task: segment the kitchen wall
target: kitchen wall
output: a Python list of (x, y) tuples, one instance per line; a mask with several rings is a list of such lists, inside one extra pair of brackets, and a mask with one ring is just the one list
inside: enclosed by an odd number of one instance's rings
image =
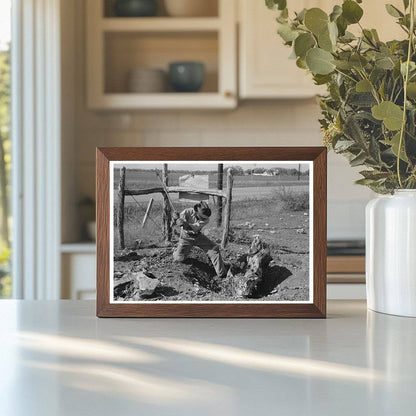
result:
[[(78, 231), (80, 227), (74, 227), (72, 223), (81, 221), (78, 212), (77, 201), (87, 196), (94, 197), (95, 189), (95, 146), (316, 146), (321, 145), (321, 134), (318, 123), (319, 109), (314, 99), (305, 100), (259, 101), (242, 102), (235, 111), (161, 111), (107, 112), (87, 111), (85, 104), (85, 17), (83, 0), (65, 1), (65, 26), (62, 42), (64, 56), (63, 75), (64, 116), (63, 127), (63, 241), (70, 241), (79, 238)], [(358, 178), (357, 171), (350, 168), (343, 158), (330, 153), (328, 164), (328, 238), (356, 238), (364, 236), (364, 205), (372, 195), (368, 189), (352, 184)]]

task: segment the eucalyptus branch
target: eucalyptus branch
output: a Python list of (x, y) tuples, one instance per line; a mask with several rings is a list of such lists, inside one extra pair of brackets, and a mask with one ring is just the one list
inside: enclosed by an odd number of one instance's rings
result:
[(403, 88), (400, 88), (398, 92), (397, 92), (395, 97), (394, 98), (393, 102), (395, 103), (398, 99), (403, 90)]
[(358, 25), (360, 28), (362, 33), (365, 38), (365, 39), (369, 45), (371, 45), (374, 49), (374, 50), (378, 51), (377, 45), (375, 45), (371, 39), (365, 34), (363, 26), (358, 21)]
[[(369, 169), (363, 175), (367, 186), (382, 194), (390, 193), (399, 188), (416, 188), (416, 151), (414, 147), (406, 147), (407, 140), (416, 140), (416, 134), (412, 125), (416, 116), (416, 72), (412, 68), (416, 50), (415, 15), (416, 0), (404, 0), (405, 11), (403, 16), (393, 7), (387, 7), (388, 11), (406, 34), (405, 40), (380, 41), (372, 29), (365, 30), (361, 22), (364, 12), (359, 0), (344, 2), (342, 6), (335, 6), (331, 15), (316, 6), (305, 10), (299, 22), (288, 17), (288, 10), (284, 9), (280, 23), (286, 26), (279, 33), (287, 45), (294, 43), (286, 40), (292, 35), (297, 36), (295, 52), (298, 58), (302, 58), (306, 70), (310, 72), (318, 83), (326, 83), (329, 95), (320, 99), (321, 111), (323, 118), (320, 120), (326, 143), (340, 143), (332, 150), (354, 160), (353, 164), (365, 166)], [(265, 0), (270, 8), (276, 10), (276, 5), (286, 7), (286, 0)], [(345, 29), (351, 25), (361, 29), (361, 33), (356, 36), (350, 36)], [(389, 176), (381, 180), (379, 174), (381, 170), (388, 170)], [(336, 31), (333, 27), (334, 23), (340, 28), (340, 17), (345, 30)], [(363, 157), (357, 158), (358, 149)]]
[(393, 83), (392, 91), (391, 92), (391, 93), (389, 98), (391, 102), (392, 101), (395, 89), (396, 88), (397, 80), (395, 79)]
[(406, 64), (406, 69), (404, 79), (404, 84), (403, 88), (404, 94), (403, 111), (402, 124), (400, 132), (400, 136), (399, 143), (397, 159), (397, 172), (398, 180), (400, 187), (403, 187), (401, 175), (400, 170), (400, 163), (404, 138), (404, 134), (406, 126), (406, 112), (408, 99), (407, 98), (407, 86), (409, 79), (409, 71), (412, 54), (413, 47), (414, 27), (414, 12), (415, 14), (414, 6), (415, 0), (410, 0), (410, 26), (408, 42), (408, 48)]
[(355, 83), (357, 83), (357, 80), (347, 74), (343, 72), (337, 68), (335, 68), (335, 71), (342, 75), (351, 80)]
[(369, 83), (371, 88), (372, 94), (378, 104), (380, 103), (380, 101), (378, 93), (373, 84), (369, 78), (363, 67), (362, 66), (362, 70), (360, 72), (361, 76), (363, 76), (363, 79), (367, 80)]

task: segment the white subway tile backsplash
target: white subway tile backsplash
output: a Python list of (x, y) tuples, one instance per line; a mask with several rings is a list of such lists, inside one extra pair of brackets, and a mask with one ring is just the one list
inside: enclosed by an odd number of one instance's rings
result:
[[(95, 189), (95, 146), (121, 146), (264, 146), (322, 146), (322, 135), (318, 122), (319, 108), (313, 100), (287, 100), (289, 101), (246, 102), (233, 111), (152, 111), (109, 113), (101, 113), (78, 109), (79, 116), (76, 122), (76, 160), (75, 169), (77, 198), (88, 196), (94, 197)], [(355, 185), (354, 181), (359, 178), (358, 172), (360, 168), (352, 169), (343, 157), (330, 152), (328, 158), (328, 238), (362, 238), (364, 234), (364, 210), (366, 202), (374, 195), (365, 187)]]

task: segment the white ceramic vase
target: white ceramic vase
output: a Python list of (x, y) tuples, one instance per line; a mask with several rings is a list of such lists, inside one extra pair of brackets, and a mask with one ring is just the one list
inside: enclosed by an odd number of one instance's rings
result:
[(366, 208), (366, 268), (367, 302), (368, 308), (375, 311), (390, 314), (412, 317), (416, 317), (416, 190), (397, 190), (394, 195), (380, 196), (370, 201)]

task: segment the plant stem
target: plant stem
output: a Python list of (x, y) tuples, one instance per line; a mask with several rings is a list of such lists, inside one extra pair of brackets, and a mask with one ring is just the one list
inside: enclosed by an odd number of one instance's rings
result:
[(365, 71), (365, 70), (362, 66), (362, 71), (361, 69), (360, 74), (363, 78), (364, 79), (368, 81), (370, 85), (373, 97), (374, 97), (378, 105), (380, 102), (377, 91), (374, 86), (370, 79)]
[(403, 86), (404, 94), (404, 106), (403, 113), (398, 152), (397, 161), (397, 172), (398, 180), (400, 188), (403, 187), (400, 170), (400, 159), (402, 152), (403, 143), (406, 124), (407, 93), (407, 86), (409, 78), (409, 70), (413, 47), (414, 25), (414, 6), (415, 0), (410, 0), (410, 27), (409, 34), (408, 51), (406, 63), (406, 70), (404, 78), (404, 88)]
[(356, 83), (357, 83), (357, 80), (347, 74), (343, 72), (337, 68), (335, 68), (335, 71), (343, 75), (351, 80)]

